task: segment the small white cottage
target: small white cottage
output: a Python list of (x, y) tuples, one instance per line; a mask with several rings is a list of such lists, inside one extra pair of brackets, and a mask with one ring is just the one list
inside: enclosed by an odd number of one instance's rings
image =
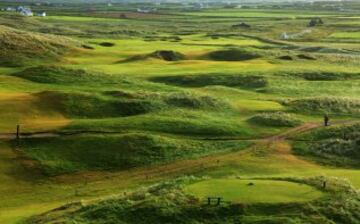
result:
[(36, 16), (41, 17), (46, 17), (47, 13), (46, 15), (46, 12), (41, 12), (36, 14), (38, 15)]

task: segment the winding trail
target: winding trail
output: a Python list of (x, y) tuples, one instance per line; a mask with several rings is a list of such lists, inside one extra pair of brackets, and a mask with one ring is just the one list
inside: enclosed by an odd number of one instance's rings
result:
[[(199, 138), (195, 138), (202, 140), (217, 140), (221, 141), (232, 140), (242, 140), (257, 141), (268, 140), (285, 139), (297, 134), (299, 134), (322, 126), (323, 124), (319, 122), (308, 122), (301, 125), (283, 132), (276, 135), (271, 136), (262, 138), (255, 138), (245, 139), (247, 138), (233, 136), (229, 137), (217, 137)], [(53, 131), (31, 132), (26, 132), (20, 133), (20, 138), (36, 138), (59, 137), (70, 136), (85, 135), (92, 135), (97, 134), (112, 135), (128, 133), (130, 132), (126, 131), (99, 131), (79, 130), (77, 131)], [(16, 133), (15, 132), (11, 133), (0, 133), (0, 140), (10, 140), (16, 138)], [(354, 123), (360, 121), (352, 120), (347, 120), (343, 121), (337, 121), (333, 122), (333, 125), (341, 125)]]
[[(85, 179), (90, 182), (93, 181), (100, 181), (104, 179), (115, 179), (122, 180), (122, 182), (144, 181), (149, 180), (153, 181), (161, 179), (165, 177), (198, 173), (228, 164), (240, 163), (244, 158), (248, 158), (249, 156), (266, 158), (266, 156), (271, 156), (276, 157), (277, 160), (284, 160), (293, 165), (299, 167), (305, 166), (314, 168), (319, 166), (296, 156), (291, 152), (291, 146), (285, 141), (288, 139), (298, 134), (306, 132), (323, 126), (323, 123), (317, 122), (308, 122), (279, 134), (260, 139), (250, 139), (255, 142), (246, 149), (241, 150), (234, 152), (219, 153), (194, 159), (177, 160), (168, 164), (151, 166), (136, 168), (124, 171), (85, 171), (74, 174), (58, 176), (56, 179), (62, 182), (71, 182), (80, 179)], [(356, 121), (347, 120), (349, 121), (340, 121), (333, 123), (334, 125), (347, 124), (352, 123)]]
[[(296, 175), (301, 175), (305, 172), (312, 171), (311, 175), (327, 174), (321, 166), (302, 159), (293, 154), (287, 140), (297, 134), (321, 127), (322, 123), (309, 122), (276, 135), (259, 139), (252, 139), (251, 144), (248, 148), (232, 152), (220, 153), (194, 159), (180, 160), (163, 165), (158, 165), (136, 168), (124, 171), (86, 171), (65, 175), (50, 178), (33, 169), (24, 168), (21, 163), (24, 158), (16, 151), (11, 149), (9, 144), (4, 141), (15, 137), (15, 133), (1, 134), (0, 149), (2, 174), (0, 172), (0, 181), (4, 184), (0, 185), (0, 199), (6, 203), (0, 206), (0, 222), (5, 223), (19, 216), (28, 217), (32, 215), (51, 210), (68, 203), (81, 200), (88, 201), (99, 200), (116, 195), (120, 195), (144, 184), (150, 184), (185, 175), (213, 175), (220, 171), (220, 175), (250, 176), (259, 175), (272, 176), (278, 174), (293, 175), (292, 171), (296, 171)], [(22, 138), (61, 137), (67, 135), (48, 132), (25, 134)], [(353, 175), (360, 187), (360, 171), (350, 171), (354, 173), (346, 171), (346, 175)], [(335, 174), (331, 169), (328, 174), (343, 177), (344, 173), (341, 169)], [(355, 121), (340, 121), (335, 124), (347, 124)], [(94, 134), (94, 132), (77, 132), (76, 134)]]

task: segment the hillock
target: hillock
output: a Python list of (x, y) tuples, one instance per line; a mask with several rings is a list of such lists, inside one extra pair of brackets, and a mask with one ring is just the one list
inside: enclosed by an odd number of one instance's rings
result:
[(4, 26), (0, 26), (0, 65), (9, 67), (14, 66), (20, 66), (28, 64), (32, 61), (41, 60), (49, 61), (50, 60), (59, 60), (66, 52), (75, 47), (75, 42), (67, 38), (51, 35), (39, 34), (20, 30), (11, 28)]

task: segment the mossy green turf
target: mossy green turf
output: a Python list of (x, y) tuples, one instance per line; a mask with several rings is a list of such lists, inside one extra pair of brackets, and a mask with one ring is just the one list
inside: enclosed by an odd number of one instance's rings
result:
[[(356, 187), (360, 188), (360, 171), (355, 168), (328, 167), (297, 158), (285, 145), (274, 145), (277, 151), (266, 145), (243, 149), (254, 141), (284, 132), (288, 127), (280, 127), (266, 116), (266, 122), (250, 122), (251, 118), (258, 114), (286, 113), (304, 122), (322, 122), (324, 112), (329, 113), (331, 120), (354, 120), (359, 118), (360, 72), (358, 37), (354, 30), (359, 28), (358, 12), (294, 9), (223, 9), (188, 12), (172, 8), (164, 13), (144, 15), (131, 12), (131, 7), (116, 6), (113, 11), (104, 11), (104, 6), (95, 5), (95, 11), (88, 11), (81, 6), (57, 8), (44, 6), (51, 16), (30, 18), (0, 12), (1, 33), (7, 33), (6, 43), (18, 46), (25, 44), (26, 48), (6, 49), (7, 63), (0, 66), (0, 131), (12, 134), (20, 123), (22, 132), (44, 132), (56, 135), (40, 139), (25, 139), (15, 151), (9, 148), (10, 142), (1, 143), (1, 152), (6, 154), (1, 168), (1, 222), (11, 223), (58, 206), (62, 203), (78, 199), (100, 197), (121, 193), (127, 188), (140, 186), (147, 181), (144, 170), (164, 164), (160, 171), (154, 170), (159, 179), (167, 179), (184, 172), (221, 178), (231, 175), (250, 176), (303, 176), (326, 175), (348, 178)], [(197, 166), (183, 168), (177, 163), (191, 163), (203, 157), (243, 152), (211, 164), (215, 166), (200, 171), (194, 168), (209, 165), (205, 162)], [(299, 201), (303, 197), (296, 194), (298, 189), (305, 190), (307, 186), (277, 182), (289, 189), (282, 191), (286, 196), (267, 200)], [(325, 24), (305, 32), (309, 19), (315, 16), (323, 18)], [(168, 61), (153, 54), (160, 51), (172, 51), (177, 61)], [(135, 160), (131, 164), (121, 157), (121, 152), (125, 152)], [(42, 174), (45, 169), (51, 174), (69, 173), (68, 175), (51, 177)], [(249, 23), (250, 29), (233, 28), (241, 22)], [(293, 39), (281, 40), (282, 32), (294, 35)], [(263, 185), (259, 181), (253, 188), (261, 190)], [(119, 18), (122, 13), (128, 18)]]
[(197, 140), (191, 140), (179, 139), (157, 135), (143, 134), (134, 134), (94, 135), (95, 134), (77, 137), (55, 138), (46, 138), (23, 140), (19, 143), (13, 143), (22, 148), (27, 156), (38, 161), (48, 175), (55, 175), (84, 170), (124, 170), (136, 167), (146, 166), (158, 164), (170, 163), (176, 160), (194, 158), (215, 153), (241, 150), (250, 144), (237, 141), (219, 141), (209, 142)]
[(276, 203), (299, 202), (314, 200), (324, 195), (320, 191), (307, 185), (283, 181), (269, 180), (254, 180), (224, 179), (212, 179), (195, 183), (190, 185), (185, 188), (185, 191), (205, 201), (206, 201), (208, 197), (220, 197), (225, 201), (241, 203)]

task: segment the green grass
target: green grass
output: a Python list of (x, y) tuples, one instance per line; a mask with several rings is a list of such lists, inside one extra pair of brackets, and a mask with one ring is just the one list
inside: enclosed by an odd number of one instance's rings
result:
[(288, 127), (293, 127), (301, 124), (303, 122), (292, 115), (281, 112), (276, 112), (278, 113), (264, 113), (255, 115), (249, 119), (249, 123), (250, 122), (261, 125), (269, 126)]
[[(70, 39), (47, 35), (43, 35), (39, 34), (26, 32), (15, 29), (9, 28), (5, 26), (0, 26), (0, 38), (1, 36), (0, 48), (1, 52), (0, 57), (1, 61), (0, 65), (8, 67), (20, 66), (33, 63), (34, 59), (43, 61), (50, 60), (58, 60), (65, 52), (75, 48), (75, 42)], [(30, 58), (34, 58), (33, 60)]]
[[(247, 224), (254, 223), (282, 223), (291, 224), (295, 220), (300, 223), (309, 223), (314, 224), (321, 220), (325, 222), (337, 222), (356, 223), (358, 219), (355, 214), (359, 211), (357, 198), (360, 196), (349, 187), (341, 188), (342, 182), (333, 194), (327, 197), (319, 192), (321, 199), (308, 201), (307, 203), (241, 203), (231, 204), (223, 203), (219, 206), (209, 205), (187, 194), (182, 190), (182, 186), (197, 180), (194, 178), (189, 177), (183, 179), (178, 179), (132, 192), (122, 197), (113, 198), (93, 203), (83, 205), (80, 203), (69, 204), (63, 207), (61, 211), (52, 212), (32, 218), (26, 223), (45, 223), (62, 221), (66, 223), (75, 221), (81, 223), (156, 223), (160, 222), (193, 223), (201, 222), (214, 223), (228, 223), (237, 220)], [(295, 186), (301, 190), (306, 190), (318, 191), (308, 185), (302, 186), (289, 182), (283, 181), (282, 186), (286, 185), (291, 187)], [(268, 182), (280, 188), (279, 181), (270, 181)], [(299, 181), (312, 183), (310, 179), (299, 179)], [(340, 205), (342, 210), (336, 209)], [(319, 178), (313, 178), (315, 182)], [(269, 189), (268, 184), (265, 189)], [(259, 184), (261, 181), (255, 181)], [(256, 188), (256, 184), (252, 187)]]
[(354, 125), (336, 127), (324, 128), (320, 130), (298, 136), (295, 140), (300, 140), (294, 143), (294, 149), (297, 154), (304, 156), (309, 156), (317, 161), (325, 164), (329, 164), (337, 166), (353, 167), (357, 168), (360, 160), (360, 154), (358, 148), (360, 137), (359, 133), (360, 129), (359, 123)]
[(62, 138), (52, 138), (30, 139), (23, 140), (17, 145), (28, 157), (37, 161), (45, 172), (50, 175), (54, 175), (85, 170), (122, 170), (149, 165), (169, 163), (178, 159), (193, 158), (217, 152), (223, 152), (242, 149), (249, 144), (238, 142), (210, 142), (171, 138), (158, 135), (140, 134), (132, 133), (134, 134), (110, 135), (99, 135), (77, 136)]
[(357, 99), (345, 98), (325, 97), (327, 98), (314, 98), (300, 99), (290, 102), (289, 105), (291, 107), (296, 111), (305, 112), (317, 112), (328, 113), (359, 114), (360, 112), (360, 103)]
[(239, 203), (278, 203), (301, 202), (314, 200), (324, 196), (320, 191), (307, 185), (283, 181), (265, 180), (249, 180), (227, 179), (211, 179), (192, 184), (186, 187), (187, 192), (205, 201), (207, 197), (222, 197), (224, 201), (229, 201)]
[[(168, 194), (152, 195), (144, 200), (115, 200), (83, 208), (82, 213), (62, 216), (69, 222), (90, 223), (157, 223), (161, 222), (196, 223), (208, 222), (212, 223), (234, 223), (236, 219), (244, 223), (319, 223), (320, 219), (330, 223), (358, 223), (356, 197), (333, 195), (329, 198), (308, 185), (291, 182), (301, 176), (332, 176), (349, 179), (356, 188), (360, 188), (360, 173), (356, 166), (356, 131), (340, 128), (328, 128), (302, 135), (303, 151), (316, 149), (321, 155), (295, 153), (291, 145), (279, 138), (275, 142), (259, 139), (287, 132), (290, 127), (306, 121), (300, 129), (322, 122), (324, 112), (330, 113), (332, 119), (356, 119), (359, 113), (360, 79), (357, 11), (337, 11), (323, 7), (325, 3), (301, 6), (289, 5), (279, 10), (265, 4), (256, 9), (225, 9), (221, 7), (196, 11), (182, 10), (180, 5), (164, 4), (159, 7), (159, 14), (141, 14), (132, 12), (140, 5), (133, 4), (108, 7), (104, 4), (92, 4), (90, 11), (87, 5), (73, 4), (53, 7), (45, 5), (31, 7), (36, 11), (47, 11), (50, 16), (28, 18), (12, 13), (0, 12), (0, 65), (0, 133), (13, 133), (18, 123), (22, 132), (41, 132), (62, 133), (59, 137), (22, 139), (21, 152), (9, 147), (8, 142), (0, 143), (1, 162), (0, 167), (0, 223), (14, 223), (74, 200), (102, 198), (140, 187), (186, 174), (210, 176), (215, 187), (227, 197), (249, 202), (246, 209), (232, 205), (216, 208), (203, 207), (202, 201), (176, 190)], [(314, 17), (321, 17), (325, 23), (306, 32), (309, 20)], [(231, 27), (242, 22), (250, 24), (249, 30)], [(284, 31), (296, 37), (283, 41), (280, 37)], [(340, 6), (356, 10), (360, 8), (352, 2)], [(289, 56), (294, 60), (278, 60), (282, 56)], [(293, 178), (290, 182), (274, 178)], [(254, 186), (246, 186), (247, 181), (255, 182)], [(174, 202), (174, 196), (181, 199), (181, 203)], [(198, 194), (206, 193), (203, 185)], [(253, 180), (260, 176), (267, 180)], [(247, 180), (234, 179), (237, 175)], [(42, 175), (44, 171), (55, 176)], [(310, 189), (312, 193), (300, 195)], [(352, 136), (342, 136), (350, 131)]]
[(359, 40), (360, 38), (360, 32), (340, 32), (336, 33), (332, 33), (334, 34), (330, 35), (330, 38), (341, 39), (355, 39)]

